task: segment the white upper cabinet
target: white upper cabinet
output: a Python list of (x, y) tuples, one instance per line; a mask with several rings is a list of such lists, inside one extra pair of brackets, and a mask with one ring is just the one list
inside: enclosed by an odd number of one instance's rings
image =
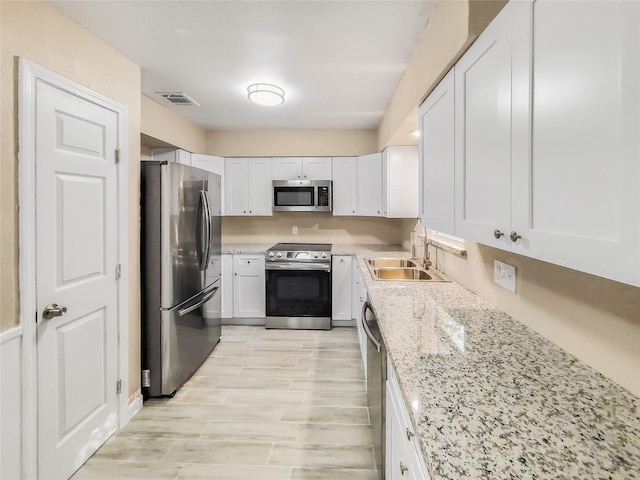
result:
[[(509, 2), (458, 62), (455, 67), (455, 235), (500, 248), (511, 249), (509, 235), (511, 224), (511, 184), (512, 132), (523, 128), (514, 124), (523, 121), (525, 133), (529, 119), (512, 113), (512, 108), (528, 103), (528, 92), (520, 90), (512, 91), (512, 72), (518, 59), (527, 65), (530, 51), (525, 32), (530, 28), (530, 4), (526, 2)], [(525, 96), (517, 100), (512, 97), (517, 94)], [(525, 41), (519, 41), (518, 35), (524, 35)]]
[(294, 180), (298, 179), (311, 180), (329, 180), (332, 178), (331, 157), (275, 157), (272, 163), (272, 180)]
[(356, 157), (333, 157), (333, 216), (356, 216), (357, 166)]
[(418, 188), (419, 184), (418, 177), (418, 146), (389, 146), (383, 152), (383, 215), (388, 218), (416, 218), (418, 214)]
[(383, 209), (384, 204), (383, 199), (384, 191), (382, 157), (381, 152), (357, 157), (357, 188), (356, 192), (357, 204), (357, 215), (364, 216), (384, 216)]
[(530, 155), (522, 155), (513, 161), (513, 230), (523, 237), (513, 245), (513, 251), (557, 264), (627, 283), (640, 285), (640, 33), (640, 1), (603, 1), (583, 2), (538, 0), (533, 7), (533, 119)]
[(225, 158), (226, 215), (244, 215), (259, 216), (272, 214), (271, 158)]
[(220, 214), (225, 216), (225, 194), (226, 196), (224, 177), (224, 171), (225, 161), (224, 157), (200, 154), (191, 154), (191, 165), (198, 168), (217, 174), (221, 176), (221, 195)]
[(455, 160), (454, 107), (454, 70), (452, 69), (442, 80), (421, 106), (419, 111), (420, 133), (420, 159), (419, 164), (420, 218), (423, 226), (446, 233), (454, 234), (454, 164)]

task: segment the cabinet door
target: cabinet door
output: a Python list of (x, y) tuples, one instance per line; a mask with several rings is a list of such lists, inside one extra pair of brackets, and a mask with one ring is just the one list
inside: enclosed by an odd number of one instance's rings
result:
[(416, 218), (418, 214), (418, 161), (418, 146), (390, 146), (383, 151), (383, 215), (388, 218)]
[(226, 215), (244, 215), (248, 214), (248, 187), (247, 183), (248, 173), (248, 160), (243, 158), (225, 158), (225, 180), (226, 190), (225, 194), (226, 204)]
[(531, 157), (514, 160), (514, 197), (513, 229), (523, 238), (514, 244), (513, 251), (557, 264), (631, 284), (640, 285), (640, 153), (639, 142), (640, 122), (640, 3), (636, 1), (609, 2), (605, 1), (583, 2), (538, 0), (533, 7), (533, 116)]
[(351, 275), (352, 273), (351, 256), (339, 255), (334, 255), (332, 258), (332, 319), (337, 320), (351, 320), (352, 316), (352, 311), (351, 307), (352, 301), (352, 297), (351, 293), (352, 283)]
[[(455, 235), (499, 248), (510, 249), (511, 243), (508, 238), (511, 219), (510, 185), (511, 181), (511, 62), (512, 55), (511, 27), (514, 5), (521, 2), (509, 2), (457, 63), (455, 67), (455, 190), (456, 194), (455, 213)], [(493, 231), (497, 229), (507, 234), (495, 239)]]
[(362, 216), (383, 216), (383, 191), (384, 187), (383, 180), (382, 153), (375, 153), (357, 157), (357, 187), (356, 191), (357, 199), (357, 215)]
[(229, 254), (223, 254), (221, 257), (221, 290), (220, 294), (221, 300), (221, 318), (229, 318), (233, 317), (233, 257)]
[(301, 157), (279, 157), (277, 158), (273, 158), (272, 163), (272, 180), (288, 180), (303, 179), (303, 163)]
[(265, 293), (265, 288), (264, 257), (252, 255), (233, 255), (233, 306), (233, 317), (264, 317), (266, 312)]
[(454, 234), (454, 164), (455, 160), (454, 111), (454, 70), (452, 69), (442, 80), (421, 106), (419, 111), (420, 133), (419, 189), (420, 195), (420, 218), (423, 226), (446, 233)]
[(302, 170), (304, 179), (313, 180), (330, 180), (332, 177), (332, 161), (331, 157), (302, 157)]
[(224, 178), (224, 171), (225, 161), (224, 157), (199, 154), (191, 154), (191, 165), (198, 168), (217, 174), (221, 176), (221, 201), (219, 215), (225, 215), (225, 196), (226, 194)]
[(333, 157), (333, 216), (349, 216), (356, 215), (357, 169), (357, 164), (356, 157)]
[(257, 215), (266, 216), (272, 215), (272, 193), (271, 170), (271, 158), (251, 158), (248, 164), (248, 184), (249, 210), (247, 214), (257, 216)]
[(365, 383), (367, 379), (367, 338), (361, 320), (362, 307), (366, 299), (367, 293), (366, 289), (358, 261), (355, 256), (352, 261), (352, 318), (356, 319), (356, 323), (358, 334), (358, 339), (364, 373)]

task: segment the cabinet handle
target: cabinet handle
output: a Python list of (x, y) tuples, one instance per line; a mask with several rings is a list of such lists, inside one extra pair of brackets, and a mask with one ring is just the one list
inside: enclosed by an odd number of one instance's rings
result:
[(500, 239), (503, 235), (504, 237), (504, 233), (499, 230), (500, 229), (495, 229), (493, 233), (493, 234), (496, 239)]
[(515, 243), (517, 240), (522, 238), (521, 235), (517, 234), (517, 232), (513, 231), (512, 231), (510, 235), (510, 237), (511, 241)]
[(405, 473), (409, 471), (408, 467), (404, 466), (403, 462), (400, 462), (400, 471), (402, 476), (404, 476)]
[(415, 436), (415, 434), (409, 430), (408, 426), (406, 429), (406, 434), (408, 441), (411, 441), (411, 438)]

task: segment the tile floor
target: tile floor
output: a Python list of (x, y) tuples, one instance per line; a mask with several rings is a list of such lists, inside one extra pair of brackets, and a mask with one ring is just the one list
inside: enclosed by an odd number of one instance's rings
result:
[(262, 327), (223, 326), (223, 339), (206, 362), (172, 399), (149, 400), (129, 424), (115, 434), (74, 476), (74, 480), (118, 479), (311, 480), (375, 480), (372, 441), (363, 375), (355, 328), (336, 328), (330, 331), (286, 330), (266, 330)]

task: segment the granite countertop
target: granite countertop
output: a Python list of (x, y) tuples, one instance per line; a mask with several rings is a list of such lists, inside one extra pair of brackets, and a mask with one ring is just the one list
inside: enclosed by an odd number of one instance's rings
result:
[(431, 476), (432, 480), (485, 479), (640, 479), (640, 399), (482, 299), (455, 283), (430, 283), (375, 281), (364, 263), (364, 257), (379, 256), (409, 258), (407, 252), (354, 249), (366, 282), (372, 305), (379, 319), (382, 333)]
[[(357, 256), (380, 327), (432, 480), (489, 479), (578, 479), (582, 480), (601, 479), (623, 480), (640, 479), (640, 399), (501, 311), (456, 283), (435, 283), (377, 281), (372, 278), (363, 259), (373, 257), (410, 257), (401, 246), (334, 244), (331, 253)], [(223, 253), (263, 253), (272, 245), (223, 245)]]

